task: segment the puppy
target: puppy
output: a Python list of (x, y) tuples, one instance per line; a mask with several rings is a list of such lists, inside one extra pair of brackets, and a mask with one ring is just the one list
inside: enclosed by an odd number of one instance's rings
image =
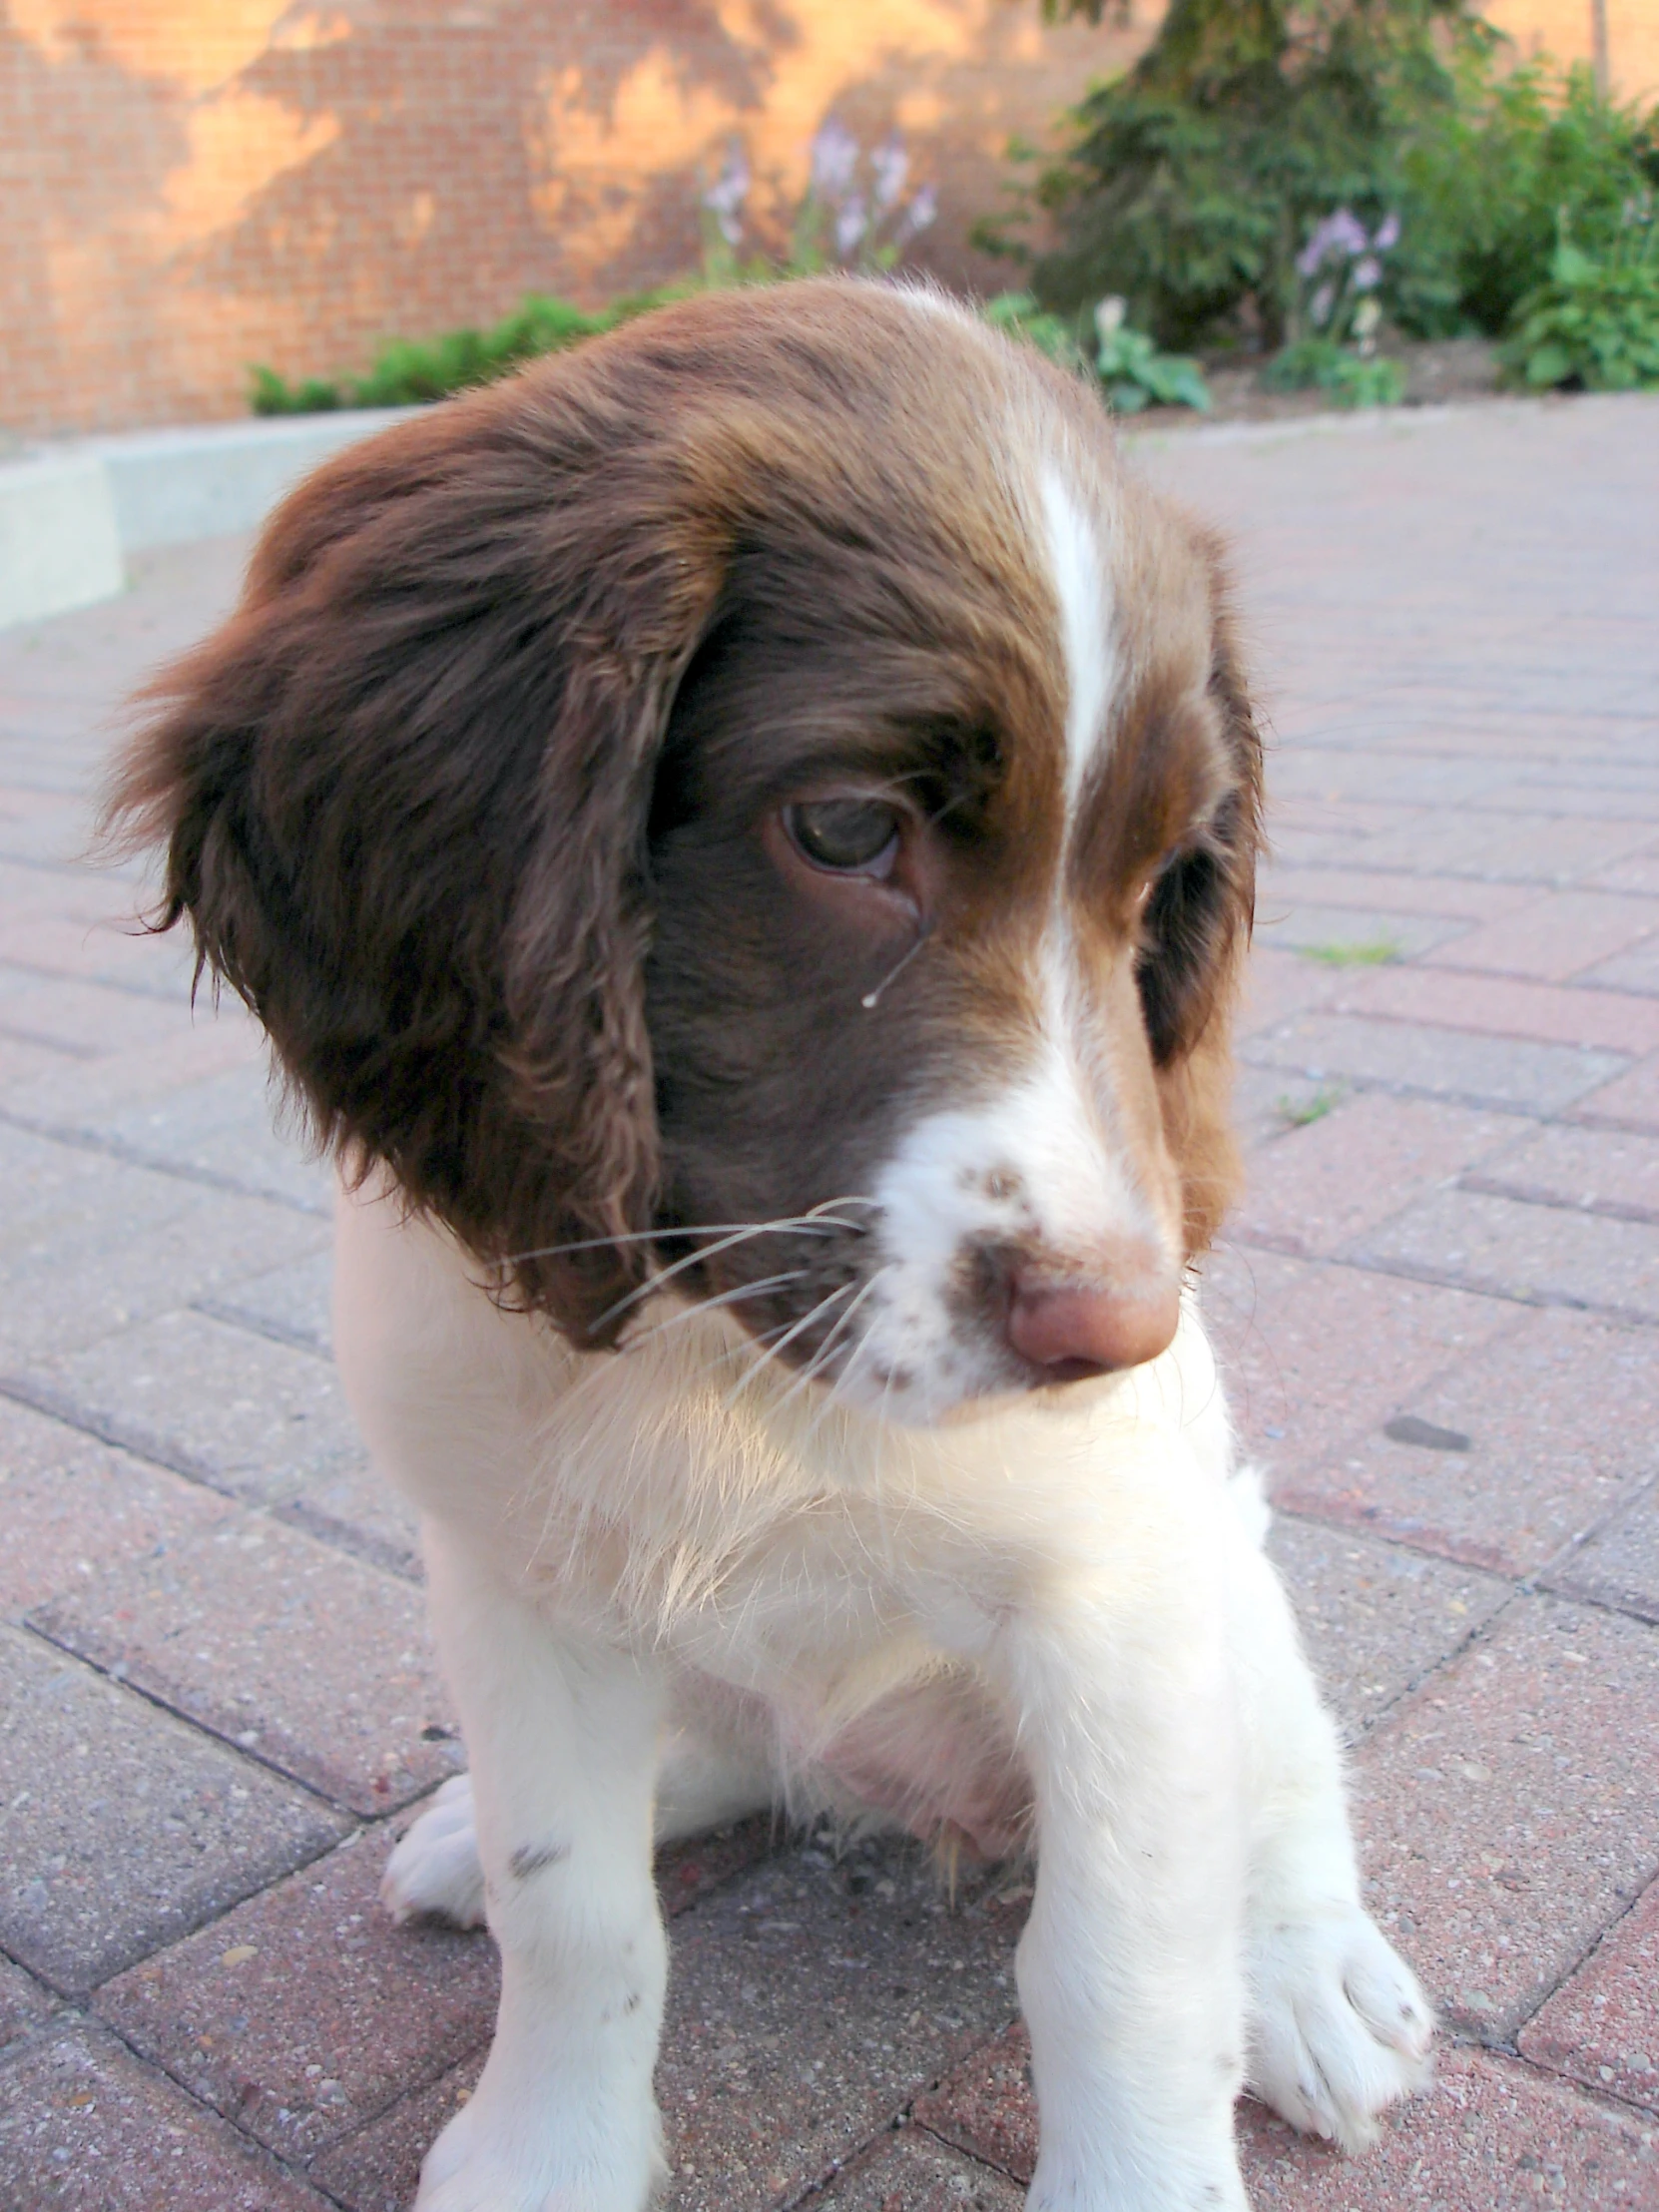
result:
[(421, 2212), (640, 2212), (663, 2165), (651, 2085), (667, 1970), (651, 1848), (763, 1806), (826, 1807), (1036, 1859), (1034, 1901), (1016, 1959), (1042, 2131), (1030, 2203), (1046, 2212), (1194, 2212), (1244, 2207), (1232, 2107), (1245, 2081), (1296, 2124), (1357, 2148), (1423, 2074), (1431, 2023), (1421, 1991), (1361, 1909), (1335, 1740), (1260, 1540), (1266, 1516), (1230, 1435), (1191, 1281), (1232, 1189), (1227, 1028), (1250, 923), (1262, 767), (1214, 541), (1127, 476), (1093, 397), (932, 293), (830, 280), (692, 299), (351, 449), (308, 480), (270, 524), (231, 622), (167, 676), (113, 799), (130, 836), (167, 847), (163, 926), (188, 915), (203, 961), (256, 1009), (318, 1137), (342, 1163), (335, 1326), (343, 1382), (374, 1457), (422, 1513), (434, 1626), (472, 1764), (403, 1840), (387, 1872), (392, 1908), (488, 1919), (503, 1957), (499, 2027), (480, 2085), (424, 2161)]

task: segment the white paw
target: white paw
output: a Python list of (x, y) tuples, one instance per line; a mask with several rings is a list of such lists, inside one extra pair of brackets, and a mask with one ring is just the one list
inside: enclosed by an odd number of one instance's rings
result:
[(493, 2096), (487, 2073), (471, 2101), (450, 2121), (425, 2155), (413, 2212), (642, 2212), (665, 2172), (655, 2111), (647, 2103), (640, 2126), (597, 2127), (591, 2111), (572, 2111), (561, 2125), (557, 2095), (520, 2093), (503, 2098)]
[(484, 1882), (477, 1845), (470, 1776), (461, 1774), (445, 1782), (391, 1853), (380, 1882), (380, 1900), (396, 1922), (421, 1917), (438, 1917), (464, 1929), (484, 1926), (485, 1919)]
[(1359, 1906), (1334, 1908), (1317, 1917), (1270, 1926), (1259, 1933), (1251, 1968), (1250, 2088), (1300, 2130), (1329, 2138), (1351, 2153), (1376, 2141), (1382, 2111), (1427, 2082), (1433, 2014), (1415, 1978)]

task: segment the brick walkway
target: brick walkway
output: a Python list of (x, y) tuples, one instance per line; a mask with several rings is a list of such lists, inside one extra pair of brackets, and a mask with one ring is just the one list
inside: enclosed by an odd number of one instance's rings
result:
[[(1257, 2204), (1303, 2212), (1659, 2207), (1659, 401), (1523, 406), (1272, 437), (1173, 439), (1144, 456), (1154, 474), (1238, 531), (1248, 607), (1277, 716), (1277, 861), (1265, 886), (1240, 1098), (1254, 1156), (1250, 1195), (1208, 1282), (1241, 1412), (1284, 1509), (1273, 1540), (1348, 1728), (1372, 1900), (1440, 2000), (1450, 2031), (1435, 2090), (1348, 2165), (1245, 2108)], [(474, 2078), (491, 2020), (494, 1964), (486, 1938), (389, 1928), (372, 1901), (391, 1833), (459, 1756), (426, 1648), (408, 1524), (364, 1469), (327, 1361), (325, 1179), (269, 1129), (257, 1037), (235, 1011), (191, 1019), (182, 951), (98, 928), (125, 892), (71, 862), (114, 701), (228, 603), (241, 547), (221, 544), (153, 560), (123, 603), (0, 639), (0, 2206), (132, 2212), (405, 2204), (421, 2147)], [(1033, 2144), (1009, 1969), (1022, 1893), (991, 1883), (948, 1903), (902, 1851), (779, 1848), (757, 1828), (679, 1854), (663, 1871), (676, 1956), (662, 2078), (682, 2212), (824, 2202), (843, 2212), (1013, 2208)]]

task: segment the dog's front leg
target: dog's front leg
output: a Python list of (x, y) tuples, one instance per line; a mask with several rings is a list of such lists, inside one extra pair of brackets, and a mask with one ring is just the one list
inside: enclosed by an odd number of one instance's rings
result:
[(641, 2212), (662, 2163), (651, 2083), (666, 1984), (666, 1942), (652, 1875), (652, 1808), (662, 1704), (659, 1681), (636, 1658), (562, 1633), (441, 1536), (427, 1541), (431, 1610), (445, 1671), (459, 1705), (471, 1766), (488, 1922), (501, 1949), (502, 1989), (495, 2039), (478, 2088), (428, 2152), (416, 2212)]
[(1034, 2212), (1241, 2212), (1247, 2203), (1234, 2149), (1233, 2106), (1242, 2078), (1244, 2052), (1242, 1927), (1245, 1860), (1236, 1717), (1225, 1644), (1224, 1612), (1201, 1561), (1173, 1562), (1129, 1543), (1107, 1560), (1050, 1570), (1032, 1601), (1006, 1614), (987, 1655), (1012, 1703), (1035, 1784), (1038, 1862), (1033, 1905), (1015, 1966), (1031, 2040), (1041, 2139), (1029, 2203)]

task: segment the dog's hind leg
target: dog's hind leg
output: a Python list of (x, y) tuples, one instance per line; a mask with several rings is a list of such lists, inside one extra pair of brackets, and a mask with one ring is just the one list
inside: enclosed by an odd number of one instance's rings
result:
[[(654, 1810), (654, 1840), (659, 1846), (697, 1837), (783, 1803), (784, 1786), (776, 1758), (760, 1728), (744, 1725), (748, 1718), (713, 1709), (731, 1701), (712, 1686), (689, 1683), (671, 1697), (671, 1718), (663, 1733)], [(438, 1789), (391, 1853), (381, 1881), (381, 1902), (397, 1922), (432, 1917), (466, 1929), (485, 1925), (484, 1878), (478, 1850), (471, 1775), (452, 1777)]]

